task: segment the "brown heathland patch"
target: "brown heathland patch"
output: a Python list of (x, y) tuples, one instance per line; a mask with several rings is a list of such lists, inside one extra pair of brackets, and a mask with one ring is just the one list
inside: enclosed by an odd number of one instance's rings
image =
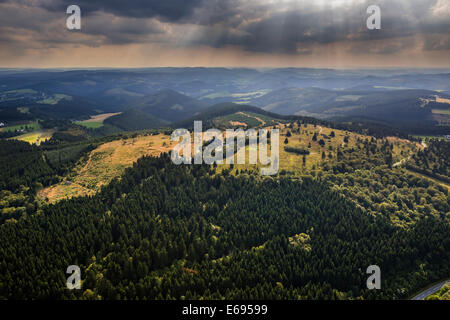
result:
[(236, 121), (231, 121), (229, 122), (231, 126), (242, 126), (247, 127), (247, 124), (242, 122)]
[(440, 98), (442, 97), (436, 96), (436, 102), (441, 103), (443, 103), (450, 104), (450, 99)]
[[(358, 143), (358, 139), (365, 140), (373, 137), (346, 131), (308, 124), (300, 127), (296, 124), (285, 124), (281, 123), (276, 126), (280, 129), (279, 152), (279, 169), (287, 171), (299, 175), (311, 173), (313, 171), (320, 171), (320, 167), (324, 160), (322, 158), (322, 152), (326, 152), (327, 157), (331, 152), (335, 158), (336, 156), (337, 147), (343, 150), (355, 148)], [(387, 139), (394, 145), (393, 152), (393, 158), (394, 162), (404, 159), (411, 155), (415, 150), (424, 148), (419, 144), (408, 140), (391, 137)], [(239, 170), (246, 169), (254, 169), (258, 170), (262, 167), (260, 163), (257, 165), (249, 165), (249, 150), (256, 147), (246, 146), (246, 165), (234, 165), (234, 168)], [(303, 155), (288, 152), (283, 148), (287, 146), (300, 149), (308, 150), (310, 154), (306, 156), (306, 162), (303, 167)], [(225, 159), (225, 165), (218, 166), (219, 171), (229, 168), (229, 159)], [(319, 142), (322, 138), (325, 142), (325, 147), (320, 146)], [(312, 140), (315, 133), (317, 136), (317, 141)], [(334, 132), (335, 137), (331, 137), (331, 132)], [(286, 138), (288, 139), (287, 144), (284, 143)], [(291, 136), (287, 137), (289, 131)], [(347, 136), (347, 142), (344, 141)], [(300, 128), (300, 132), (296, 131)], [(328, 148), (332, 147), (332, 151)]]
[(106, 113), (93, 116), (91, 116), (91, 118), (87, 120), (81, 121), (86, 123), (93, 122), (98, 122), (103, 123), (106, 119), (116, 115), (118, 115), (122, 113), (120, 112), (116, 113)]
[(141, 157), (147, 155), (157, 156), (170, 151), (174, 144), (170, 140), (170, 136), (160, 134), (155, 136), (149, 135), (123, 140), (118, 140), (103, 144), (89, 154), (88, 160), (83, 163), (79, 163), (75, 168), (72, 173), (65, 177), (61, 183), (44, 189), (39, 192), (39, 196), (44, 199), (48, 198), (49, 202), (53, 203), (62, 199), (78, 196), (92, 195), (99, 191), (102, 186), (107, 184), (113, 179), (121, 176), (127, 167), (131, 167), (134, 162)]

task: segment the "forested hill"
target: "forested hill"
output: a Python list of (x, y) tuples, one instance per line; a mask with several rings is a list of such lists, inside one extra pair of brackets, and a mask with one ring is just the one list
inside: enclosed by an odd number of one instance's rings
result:
[[(370, 215), (319, 180), (282, 178), (260, 178), (244, 172), (235, 177), (227, 169), (216, 175), (214, 168), (203, 166), (174, 166), (166, 154), (159, 158), (143, 157), (119, 179), (115, 180), (95, 196), (62, 201), (55, 205), (44, 207), (42, 212), (0, 225), (0, 298), (107, 299), (222, 299), (297, 299), (404, 298), (411, 292), (423, 286), (431, 279), (450, 274), (450, 225), (437, 216), (429, 215), (408, 228), (397, 227), (384, 215)], [(379, 264), (383, 273), (383, 290), (369, 292), (366, 288), (366, 267)], [(67, 265), (78, 264), (82, 269), (83, 290), (68, 291), (65, 286)]]
[(50, 166), (48, 165), (43, 156), (43, 152), (37, 146), (19, 141), (2, 139), (0, 142), (0, 190), (4, 190), (17, 191), (21, 186), (30, 188), (35, 192), (37, 183), (44, 184), (48, 184), (55, 181), (55, 174)]
[(358, 133), (379, 137), (395, 136), (415, 140), (409, 134), (401, 130), (400, 130), (380, 124), (375, 125), (370, 123), (358, 121), (341, 123), (331, 121), (321, 120), (316, 118), (294, 115), (282, 115), (264, 110), (250, 105), (244, 105), (232, 103), (221, 103), (208, 108), (204, 111), (197, 114), (185, 120), (179, 121), (172, 124), (171, 128), (183, 128), (192, 129), (195, 121), (203, 121), (203, 128), (210, 128), (215, 127), (214, 119), (240, 112), (248, 112), (266, 117), (271, 119), (286, 122), (293, 122), (319, 125), (341, 130), (346, 130)]
[(450, 143), (444, 140), (431, 139), (428, 143), (429, 144), (426, 150), (419, 152), (406, 162), (406, 167), (411, 170), (422, 173), (440, 180), (450, 183)]
[(215, 105), (208, 108), (204, 111), (200, 113), (185, 120), (174, 123), (172, 127), (177, 128), (185, 127), (189, 128), (193, 127), (193, 120), (201, 121), (205, 122), (205, 125), (212, 125), (211, 120), (218, 117), (231, 114), (238, 112), (250, 112), (259, 114), (276, 119), (285, 120), (289, 120), (293, 121), (298, 120), (304, 120), (309, 122), (307, 123), (313, 123), (326, 125), (328, 122), (312, 118), (299, 116), (291, 116), (281, 115), (263, 110), (257, 107), (252, 106), (248, 105), (243, 105), (231, 103), (222, 103)]

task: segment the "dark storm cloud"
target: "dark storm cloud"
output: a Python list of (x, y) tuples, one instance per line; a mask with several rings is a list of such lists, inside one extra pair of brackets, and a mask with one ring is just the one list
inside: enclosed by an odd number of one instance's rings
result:
[(87, 14), (99, 11), (114, 14), (115, 16), (141, 18), (146, 18), (157, 17), (167, 21), (178, 21), (192, 14), (193, 10), (197, 7), (202, 5), (205, 0), (118, 0), (52, 0), (46, 1), (44, 0), (42, 6), (50, 10), (57, 11), (65, 10), (70, 4), (76, 4), (83, 8), (83, 12)]
[(307, 6), (293, 10), (277, 12), (271, 12), (268, 7), (266, 11), (260, 9), (261, 19), (255, 19), (254, 15), (249, 17), (242, 13), (238, 16), (241, 18), (240, 24), (236, 23), (232, 26), (227, 22), (234, 21), (229, 15), (226, 22), (216, 22), (219, 28), (206, 28), (195, 38), (195, 42), (220, 48), (229, 45), (244, 47), (247, 51), (276, 53), (307, 53), (311, 51), (305, 48), (315, 44), (328, 44), (345, 41), (365, 41), (401, 37), (412, 35), (414, 31), (409, 20), (403, 17), (393, 16), (386, 14), (383, 18), (383, 30), (369, 31), (366, 27), (366, 20), (368, 16), (366, 13), (367, 5), (356, 5), (351, 8), (343, 9), (322, 8), (315, 10)]
[[(448, 46), (448, 36), (450, 29), (447, 0), (379, 0), (327, 1), (311, 1), (219, 0), (104, 0), (100, 1), (84, 0), (0, 0), (0, 4), (8, 2), (16, 8), (40, 8), (34, 17), (20, 17), (25, 14), (19, 9), (15, 17), (10, 5), (9, 10), (0, 10), (0, 34), (5, 31), (2, 27), (12, 26), (40, 33), (42, 41), (44, 36), (48, 36), (48, 42), (64, 41), (60, 31), (49, 28), (57, 23), (63, 27), (67, 5), (76, 4), (82, 8), (83, 34), (92, 38), (76, 39), (87, 45), (120, 44), (155, 42), (192, 47), (202, 45), (217, 48), (234, 46), (250, 52), (299, 54), (310, 54), (314, 46), (327, 45), (338, 43), (354, 43), (350, 52), (359, 47), (363, 52), (390, 54), (411, 48), (411, 44), (417, 42), (404, 39), (410, 37), (419, 37), (424, 39), (424, 50), (445, 50)], [(366, 29), (367, 7), (375, 3), (381, 7), (382, 19), (382, 29), (373, 31)], [(402, 39), (400, 44), (395, 44), (394, 39)]]
[[(327, 7), (313, 8), (309, 6), (297, 7), (293, 10), (272, 13), (268, 12), (264, 18), (237, 27), (240, 32), (229, 33), (221, 38), (221, 42), (215, 41), (214, 46), (239, 45), (250, 51), (292, 53), (299, 52), (297, 48), (317, 44), (328, 44), (349, 41), (372, 41), (416, 36), (428, 31), (439, 33), (443, 36), (450, 33), (448, 18), (440, 21), (431, 16), (430, 11), (437, 1), (410, 0), (408, 3), (400, 1), (381, 1), (382, 25), (381, 30), (368, 30), (366, 26), (367, 14), (366, 9), (374, 1), (367, 1), (347, 7)], [(410, 47), (390, 44), (379, 53), (393, 53)], [(205, 41), (209, 39), (206, 34)]]
[(83, 33), (102, 38), (104, 44), (119, 44), (142, 43), (151, 41), (155, 35), (164, 35), (166, 31), (165, 31), (160, 23), (156, 20), (125, 17), (117, 17), (106, 14), (96, 14), (87, 17), (83, 21)]
[[(150, 41), (154, 35), (163, 35), (166, 31), (157, 19), (145, 19), (129, 17), (121, 17), (100, 12), (94, 12), (86, 16), (82, 12), (82, 32), (71, 32), (66, 29), (65, 22), (67, 16), (64, 9), (58, 13), (50, 10), (46, 10), (39, 6), (32, 6), (28, 4), (36, 4), (36, 2), (28, 3), (30, 1), (20, 1), (0, 8), (0, 39), (10, 39), (12, 45), (24, 47), (32, 45), (33, 40), (39, 42), (39, 47), (52, 47), (56, 44), (71, 43), (97, 47), (104, 44), (119, 44), (142, 43)], [(1, 3), (6, 1), (0, 0)]]
[[(230, 46), (243, 47), (246, 51), (272, 53), (310, 53), (309, 47), (316, 45), (324, 45), (342, 42), (353, 42), (366, 41), (367, 52), (378, 52), (382, 54), (394, 53), (410, 48), (410, 44), (404, 46), (390, 43), (390, 39), (421, 36), (425, 33), (432, 32), (444, 36), (450, 32), (448, 19), (438, 19), (433, 14), (433, 10), (440, 0), (406, 0), (356, 1), (350, 5), (336, 6), (331, 5), (333, 1), (325, 1), (319, 6), (310, 1), (299, 1), (283, 2), (279, 5), (275, 2), (253, 1), (226, 0), (220, 1), (220, 6), (215, 0), (211, 0), (208, 5), (201, 6), (195, 10), (193, 16), (189, 17), (193, 23), (209, 26), (211, 28), (201, 28), (192, 40), (193, 45), (201, 44), (219, 48)], [(380, 5), (382, 17), (382, 30), (367, 30), (366, 21), (369, 16), (366, 11), (368, 6), (374, 4)], [(387, 44), (381, 50), (379, 40), (387, 40)], [(413, 41), (401, 40), (409, 44)]]

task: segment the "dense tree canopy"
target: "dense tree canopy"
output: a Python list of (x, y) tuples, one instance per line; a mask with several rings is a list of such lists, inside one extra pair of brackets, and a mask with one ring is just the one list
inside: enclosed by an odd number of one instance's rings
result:
[[(260, 178), (245, 174), (225, 177), (206, 166), (174, 166), (166, 154), (158, 158), (143, 157), (118, 180), (114, 180), (96, 196), (66, 200), (44, 207), (42, 212), (29, 214), (20, 219), (3, 223), (0, 227), (0, 298), (161, 299), (221, 299), (284, 299), (403, 298), (429, 281), (448, 275), (450, 263), (450, 226), (447, 216), (429, 214), (406, 228), (392, 223), (387, 215), (372, 215), (330, 188), (329, 184), (316, 179)], [(366, 290), (366, 268), (372, 264), (380, 265), (383, 275), (383, 290), (375, 292)], [(70, 291), (65, 288), (66, 267), (73, 264), (81, 266), (83, 282), (82, 291)]]

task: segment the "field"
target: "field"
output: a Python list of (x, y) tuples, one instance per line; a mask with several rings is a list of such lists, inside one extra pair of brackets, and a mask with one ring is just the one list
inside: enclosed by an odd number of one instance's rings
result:
[(450, 99), (440, 98), (442, 97), (436, 96), (436, 102), (439, 103), (445, 103), (450, 104)]
[(356, 95), (343, 95), (345, 96), (340, 96), (335, 99), (335, 100), (340, 102), (345, 101), (357, 101), (362, 97), (364, 96)]
[(65, 177), (61, 183), (44, 189), (39, 192), (39, 196), (44, 199), (48, 198), (49, 202), (53, 203), (59, 200), (76, 196), (92, 195), (98, 191), (103, 185), (107, 184), (113, 179), (120, 176), (127, 167), (131, 167), (136, 160), (145, 155), (152, 155), (156, 156), (162, 153), (170, 151), (171, 147), (170, 136), (161, 135), (144, 135), (124, 140), (117, 140), (101, 145), (89, 154), (87, 161), (81, 161), (74, 169), (72, 173)]
[(231, 94), (228, 92), (216, 92), (208, 94), (202, 97), (204, 99), (230, 98), (233, 98), (229, 100), (231, 100), (236, 103), (243, 104), (248, 103), (253, 99), (260, 97), (269, 92), (271, 91), (269, 90), (259, 90), (259, 91), (244, 93), (237, 93)]
[(35, 144), (39, 145), (42, 142), (47, 140), (51, 138), (54, 132), (54, 130), (37, 130), (30, 133), (28, 133), (12, 138), (14, 139), (30, 143), (31, 144)]
[(16, 109), (22, 113), (29, 113), (29, 107), (19, 107)]
[(2, 131), (6, 132), (18, 130), (23, 129), (25, 129), (25, 127), (28, 127), (28, 130), (31, 131), (37, 130), (41, 128), (39, 124), (36, 122), (32, 122), (28, 123), (23, 123), (10, 126), (9, 126), (2, 128)]
[(91, 118), (87, 120), (76, 122), (75, 123), (77, 124), (85, 127), (94, 129), (102, 127), (103, 125), (104, 120), (105, 120), (110, 117), (120, 114), (121, 113), (103, 113), (105, 114), (94, 115), (96, 116), (91, 116)]
[(95, 129), (99, 128), (103, 126), (103, 123), (101, 122), (75, 122), (75, 124), (77, 124), (87, 128)]
[(9, 139), (14, 139), (30, 143), (31, 144), (35, 144), (39, 145), (42, 142), (51, 138), (55, 130), (42, 130), (40, 124), (36, 122), (31, 122), (29, 123), (24, 123), (10, 126), (3, 128), (3, 131), (13, 131), (17, 130), (26, 129), (22, 135), (16, 136)]
[(450, 115), (450, 109), (432, 109), (432, 113), (435, 114), (439, 114)]
[(54, 95), (38, 102), (38, 103), (43, 104), (53, 105), (57, 104), (60, 100), (64, 99), (68, 100), (72, 100), (72, 97), (64, 94), (54, 94)]
[(20, 89), (16, 90), (12, 90), (4, 92), (6, 93), (10, 93), (21, 94), (33, 94), (38, 93), (38, 92), (32, 89)]
[(254, 127), (273, 126), (286, 121), (271, 118), (263, 115), (257, 114), (250, 112), (239, 112), (221, 117), (214, 119), (215, 124), (219, 127)]

